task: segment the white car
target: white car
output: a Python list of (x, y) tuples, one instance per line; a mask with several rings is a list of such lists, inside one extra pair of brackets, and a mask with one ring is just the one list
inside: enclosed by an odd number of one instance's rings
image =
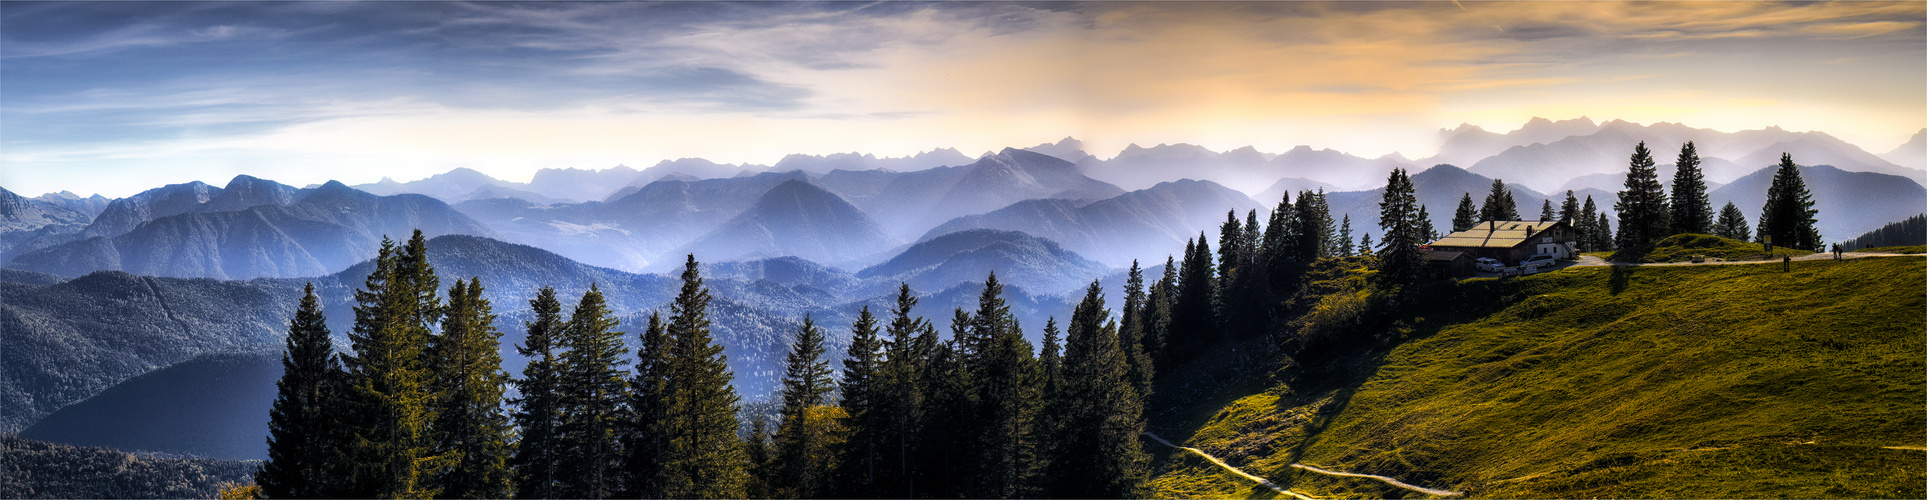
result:
[(1550, 254), (1534, 254), (1521, 261), (1520, 266), (1531, 268), (1550, 267), (1554, 265), (1557, 261), (1556, 257)]
[(1504, 267), (1502, 262), (1495, 259), (1482, 257), (1475, 260), (1475, 267), (1480, 271), (1497, 273)]

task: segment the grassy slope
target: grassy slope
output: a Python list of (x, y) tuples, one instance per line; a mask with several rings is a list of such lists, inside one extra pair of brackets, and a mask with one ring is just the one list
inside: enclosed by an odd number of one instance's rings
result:
[(1860, 252), (1875, 253), (1887, 253), (1916, 254), (1927, 253), (1927, 245), (1915, 245), (1911, 246), (1897, 246), (1870, 248), (1856, 251)]
[[(1799, 262), (1789, 274), (1773, 266), (1700, 266), (1661, 268), (1577, 268), (1514, 280), (1476, 280), (1434, 286), (1425, 304), (1405, 308), (1408, 341), (1390, 342), (1314, 367), (1287, 369), (1286, 383), (1240, 395), (1214, 415), (1176, 421), (1165, 437), (1183, 439), (1253, 473), (1313, 495), (1398, 497), (1412, 495), (1368, 480), (1321, 476), (1288, 468), (1294, 461), (1345, 471), (1388, 475), (1415, 484), (1463, 491), (1474, 497), (1918, 497), (1927, 496), (1927, 451), (1882, 448), (1927, 445), (1927, 366), (1921, 359), (1927, 348), (1927, 263), (1917, 257)], [(1193, 456), (1165, 454), (1153, 483), (1160, 497), (1271, 496)]]
[(1761, 244), (1702, 234), (1680, 234), (1667, 237), (1655, 243), (1653, 250), (1644, 257), (1641, 262), (1681, 262), (1690, 260), (1693, 256), (1698, 255), (1730, 261), (1757, 260), (1776, 260), (1783, 256), (1799, 257), (1813, 252), (1782, 247), (1775, 247), (1771, 253), (1763, 252)]

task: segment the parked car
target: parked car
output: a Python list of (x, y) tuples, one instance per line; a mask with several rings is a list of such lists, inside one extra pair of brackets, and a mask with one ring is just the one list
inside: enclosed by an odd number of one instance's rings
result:
[(1475, 266), (1479, 271), (1496, 273), (1500, 271), (1504, 266), (1502, 262), (1491, 258), (1482, 257), (1475, 260)]
[(1550, 254), (1534, 254), (1521, 261), (1520, 266), (1532, 268), (1546, 267), (1550, 267), (1556, 263), (1556, 257)]

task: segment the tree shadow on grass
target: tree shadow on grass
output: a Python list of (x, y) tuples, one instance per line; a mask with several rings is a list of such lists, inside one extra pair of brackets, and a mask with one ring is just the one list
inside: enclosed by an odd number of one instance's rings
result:
[(1628, 286), (1635, 267), (1631, 266), (1615, 265), (1611, 267), (1609, 279), (1609, 293), (1616, 296), (1624, 291)]

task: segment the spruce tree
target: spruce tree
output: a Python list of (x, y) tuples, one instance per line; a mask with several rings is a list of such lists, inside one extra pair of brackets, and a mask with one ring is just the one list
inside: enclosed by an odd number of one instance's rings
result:
[(1296, 248), (1300, 237), (1294, 232), (1298, 226), (1289, 194), (1286, 194), (1272, 212), (1264, 231), (1261, 247), (1261, 264), (1265, 267), (1267, 279), (1268, 296), (1282, 295), (1301, 271), (1296, 262), (1300, 255)]
[(737, 412), (740, 400), (730, 383), (733, 377), (721, 345), (714, 344), (706, 309), (711, 298), (701, 279), (696, 260), (691, 254), (685, 264), (680, 292), (672, 304), (667, 334), (670, 340), (669, 363), (665, 389), (670, 431), (662, 496), (674, 498), (740, 498), (744, 493), (746, 459), (738, 432)]
[(276, 395), (269, 413), (268, 459), (260, 464), (254, 479), (264, 498), (320, 498), (338, 496), (337, 479), (332, 474), (338, 465), (329, 462), (343, 451), (340, 429), (335, 428), (334, 413), (342, 410), (338, 395), (343, 372), (335, 356), (328, 329), (313, 286), (308, 283), (288, 331), (282, 362), (284, 373), (276, 384)]
[(626, 332), (615, 330), (618, 324), (598, 287), (593, 284), (583, 296), (563, 328), (561, 344), (568, 349), (559, 356), (562, 377), (559, 384), (564, 416), (559, 427), (559, 444), (564, 457), (560, 469), (564, 481), (561, 492), (564, 497), (597, 499), (621, 496), (625, 474), (618, 434), (627, 430), (625, 422), (630, 422), (625, 406), (630, 398), (623, 368), (631, 363), (623, 356), (629, 352), (621, 340)]
[(1672, 185), (1671, 200), (1670, 233), (1711, 234), (1714, 216), (1711, 207), (1703, 174), (1700, 166), (1701, 162), (1693, 142), (1690, 141), (1683, 145), (1676, 160), (1677, 169)]
[(1784, 153), (1767, 194), (1767, 200), (1762, 210), (1757, 230), (1761, 241), (1770, 236), (1774, 246), (1815, 251), (1821, 251), (1822, 239), (1816, 225), (1814, 204), (1802, 178), (1798, 167), (1788, 154)]
[(1372, 255), (1377, 251), (1373, 250), (1374, 244), (1369, 233), (1365, 233), (1361, 238), (1359, 246), (1359, 255), (1364, 256)]
[(1160, 279), (1152, 284), (1147, 294), (1142, 313), (1145, 332), (1143, 342), (1144, 348), (1153, 370), (1153, 379), (1157, 373), (1163, 373), (1171, 368), (1175, 359), (1170, 347), (1172, 326), (1172, 319), (1178, 293), (1178, 272), (1180, 268), (1171, 256), (1167, 256), (1167, 261), (1164, 266)]
[[(1075, 459), (1061, 452), (1062, 432), (1068, 431), (1064, 403), (1067, 396), (1063, 368), (1061, 333), (1053, 317), (1047, 318), (1039, 359), (1041, 387), (1039, 391), (1040, 409), (1033, 433), (1038, 437), (1037, 454), (1056, 460), (1048, 460), (1048, 466), (1060, 466)], [(1054, 488), (1060, 480), (1054, 471), (1048, 471), (1043, 485), (1042, 496), (1049, 497), (1059, 496)]]
[(352, 452), (339, 459), (351, 466), (337, 474), (344, 480), (343, 497), (428, 498), (437, 495), (432, 478), (448, 467), (450, 457), (434, 454), (436, 440), (433, 433), (431, 380), (424, 353), (431, 327), (438, 321), (442, 306), (437, 296), (439, 283), (427, 260), (425, 239), (419, 230), (401, 250), (385, 238), (364, 288), (356, 291), (355, 324), (349, 336), (353, 353), (342, 358), (346, 371), (344, 431), (352, 434)]
[(918, 498), (913, 463), (916, 457), (917, 435), (924, 414), (925, 394), (924, 376), (928, 366), (928, 353), (917, 345), (920, 333), (933, 338), (935, 334), (928, 320), (911, 316), (918, 300), (906, 283), (900, 283), (899, 293), (886, 330), (885, 355), (879, 367), (876, 388), (877, 400), (875, 413), (883, 417), (876, 440), (879, 444), (878, 473), (875, 491), (879, 497)]
[(1351, 225), (1349, 218), (1349, 214), (1344, 215), (1339, 229), (1335, 235), (1335, 239), (1327, 245), (1331, 249), (1330, 256), (1343, 257), (1354, 255)]
[[(975, 439), (977, 448), (973, 461), (978, 468), (966, 496), (982, 498), (1014, 498), (1035, 496), (1039, 493), (1037, 479), (1045, 465), (1038, 453), (1035, 425), (1042, 401), (1040, 391), (1042, 374), (1032, 346), (1022, 337), (1020, 326), (1001, 295), (1002, 287), (993, 274), (987, 278), (985, 290), (980, 296), (979, 310), (972, 318), (971, 335), (981, 343), (974, 356), (964, 358), (977, 396), (975, 416), (980, 423)], [(1208, 248), (1199, 246), (1207, 267), (1210, 259)]]
[(527, 334), (522, 345), (517, 346), (518, 353), (529, 360), (523, 371), (523, 378), (514, 381), (522, 398), (511, 401), (515, 407), (512, 417), (519, 434), (519, 440), (510, 461), (511, 469), (515, 474), (516, 498), (559, 498), (562, 478), (559, 468), (561, 459), (558, 429), (563, 418), (559, 387), (561, 375), (560, 361), (555, 352), (563, 325), (560, 313), (560, 305), (553, 288), (544, 285), (530, 302), (532, 320), (524, 322)]
[(436, 390), (434, 405), (436, 434), (439, 440), (436, 453), (451, 456), (452, 467), (439, 477), (437, 486), (440, 496), (452, 498), (506, 498), (511, 494), (508, 463), (512, 430), (502, 407), (509, 376), (502, 370), (499, 339), (502, 334), (494, 325), (495, 317), (490, 302), (482, 296), (483, 288), (477, 276), (464, 284), (459, 280), (449, 289), (449, 300), (440, 335), (433, 336), (429, 351)]
[(1465, 193), (1459, 203), (1454, 215), (1452, 232), (1458, 232), (1468, 230), (1478, 223), (1479, 213), (1478, 209), (1474, 206), (1469, 194)]
[(1538, 220), (1541, 222), (1547, 222), (1557, 220), (1550, 198), (1542, 202), (1542, 211)]
[(1520, 219), (1515, 197), (1501, 179), (1494, 179), (1489, 192), (1480, 210), (1481, 221), (1516, 221)]
[(1217, 278), (1214, 272), (1209, 244), (1201, 235), (1194, 245), (1188, 245), (1189, 254), (1181, 269), (1177, 292), (1173, 306), (1170, 330), (1166, 348), (1171, 350), (1170, 362), (1173, 366), (1189, 361), (1218, 340), (1218, 323), (1213, 304)]
[(1442, 237), (1437, 233), (1426, 206), (1421, 204), (1417, 216), (1417, 234), (1421, 243), (1429, 243)]
[(1576, 221), (1580, 214), (1580, 206), (1572, 190), (1567, 190), (1565, 199), (1560, 208), (1558, 215), (1558, 220), (1570, 227), (1577, 228)]
[(1293, 211), (1296, 216), (1296, 224), (1288, 231), (1298, 237), (1296, 262), (1307, 265), (1319, 259), (1333, 255), (1336, 247), (1332, 240), (1336, 238), (1334, 221), (1329, 217), (1329, 207), (1321, 188), (1318, 192), (1301, 191), (1299, 200)]
[(1738, 207), (1731, 202), (1727, 202), (1721, 211), (1713, 233), (1719, 236), (1747, 242), (1751, 237), (1752, 231), (1749, 227), (1745, 216)]
[(766, 499), (775, 497), (769, 480), (777, 475), (774, 466), (772, 447), (766, 421), (760, 417), (752, 417), (752, 428), (749, 438), (745, 443), (745, 453), (747, 457), (747, 478), (745, 487), (746, 497), (752, 499)]
[[(1119, 332), (1120, 347), (1127, 367), (1127, 374), (1139, 394), (1149, 397), (1155, 371), (1143, 341), (1146, 337), (1145, 314), (1144, 310), (1146, 303), (1145, 287), (1142, 271), (1136, 259), (1128, 271), (1125, 286), (1125, 300)], [(1273, 217), (1274, 226), (1280, 221)]]
[(1593, 240), (1595, 251), (1611, 251), (1615, 249), (1613, 237), (1614, 233), (1609, 220), (1610, 215), (1603, 211), (1601, 211), (1595, 224), (1595, 234)]
[(932, 352), (924, 382), (927, 392), (927, 409), (924, 413), (925, 420), (919, 430), (916, 486), (929, 498), (953, 498), (970, 496), (968, 486), (978, 468), (974, 459), (979, 453), (975, 437), (983, 423), (975, 416), (977, 393), (972, 372), (967, 365), (964, 346), (970, 343), (973, 318), (959, 307), (953, 311), (950, 339), (938, 344)]
[(1100, 285), (1094, 281), (1073, 314), (1066, 341), (1063, 363), (1064, 382), (1059, 404), (1063, 426), (1057, 434), (1059, 460), (1054, 462), (1053, 496), (1067, 498), (1140, 498), (1145, 496), (1144, 485), (1147, 478), (1149, 457), (1143, 450), (1138, 435), (1143, 432), (1142, 400), (1130, 381), (1115, 332), (1115, 322), (1109, 320), (1110, 312), (1105, 306)]
[(875, 498), (884, 494), (878, 487), (884, 443), (881, 438), (891, 416), (882, 412), (881, 367), (885, 348), (879, 334), (876, 320), (867, 306), (863, 306), (851, 328), (851, 343), (846, 352), (842, 379), (838, 383), (842, 407), (848, 415), (849, 438), (841, 455), (842, 468), (836, 493), (843, 497)]
[(807, 313), (787, 355), (785, 373), (781, 380), (781, 414), (774, 440), (778, 468), (777, 495), (792, 498), (814, 498), (831, 496), (833, 464), (823, 461), (822, 430), (809, 427), (814, 423), (807, 418), (812, 409), (825, 405), (834, 383), (828, 361), (824, 359), (824, 336)]
[[(632, 420), (623, 431), (620, 439), (626, 459), (624, 465), (624, 496), (635, 498), (665, 498), (671, 470), (667, 468), (672, 459), (670, 437), (672, 433), (668, 386), (671, 363), (669, 335), (660, 313), (652, 311), (648, 317), (645, 332), (640, 336), (633, 376), (629, 384), (629, 410)], [(774, 494), (768, 487), (769, 475), (761, 475), (750, 494), (767, 497)], [(763, 423), (759, 417), (756, 422), (761, 432)], [(770, 465), (765, 459), (763, 465)]]
[[(1403, 168), (1396, 168), (1390, 175), (1380, 205), (1380, 227), (1384, 232), (1384, 248), (1378, 252), (1378, 279), (1381, 286), (1390, 289), (1414, 283), (1422, 276), (1425, 260), (1419, 245), (1425, 243), (1422, 238), (1414, 185)], [(1369, 239), (1365, 245), (1370, 252)]]
[(1582, 251), (1590, 252), (1604, 250), (1597, 245), (1598, 236), (1602, 231), (1598, 223), (1600, 219), (1596, 204), (1589, 194), (1585, 201), (1577, 222), (1578, 241)]
[(1244, 229), (1234, 210), (1227, 213), (1227, 220), (1221, 225), (1218, 252), (1217, 289), (1213, 291), (1216, 303), (1219, 307), (1218, 312), (1222, 316), (1230, 311), (1224, 309), (1226, 299), (1232, 294), (1247, 252), (1244, 243)]
[(1060, 331), (1053, 316), (1048, 318), (1044, 331), (1043, 344), (1039, 352), (1039, 359), (1043, 377), (1043, 397), (1047, 400), (1053, 400), (1060, 396), (1063, 382), (1060, 336)]
[(1613, 244), (1622, 252), (1614, 254), (1615, 260), (1639, 260), (1660, 239), (1670, 234), (1668, 227), (1670, 215), (1663, 186), (1659, 181), (1653, 159), (1642, 141), (1636, 147), (1629, 160), (1630, 168), (1624, 183), (1626, 189), (1619, 192), (1614, 208), (1619, 217), (1619, 230)]

